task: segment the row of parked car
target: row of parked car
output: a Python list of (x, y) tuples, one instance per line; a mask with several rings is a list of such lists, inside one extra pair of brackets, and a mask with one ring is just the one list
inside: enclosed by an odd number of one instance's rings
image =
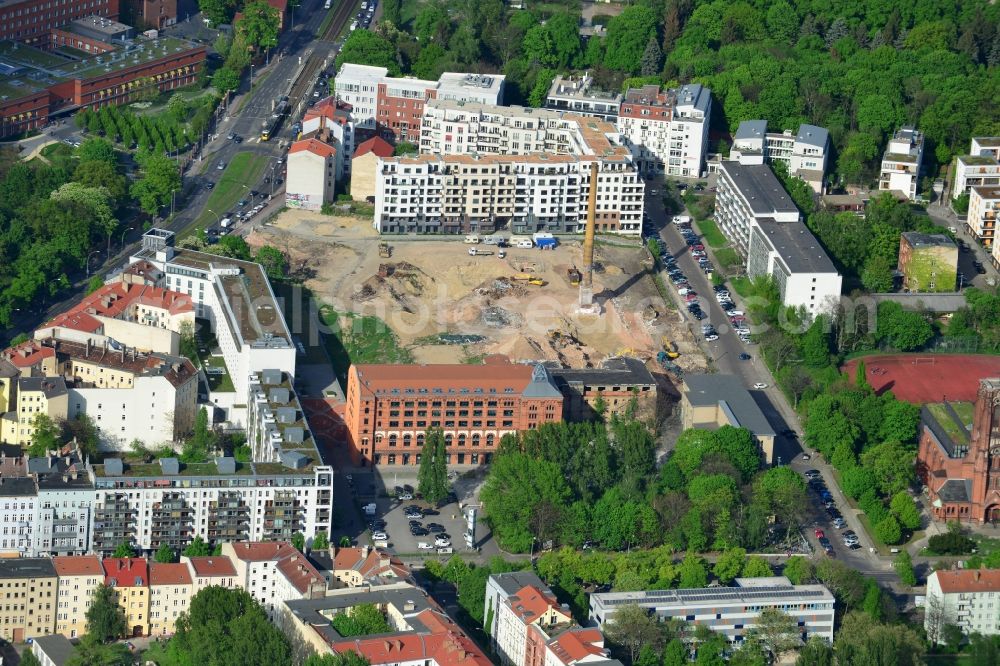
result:
[[(810, 491), (815, 494), (823, 505), (832, 526), (838, 530), (843, 530), (840, 535), (845, 547), (854, 550), (861, 548), (859, 536), (853, 530), (847, 529), (847, 523), (837, 506), (835, 501), (828, 489), (819, 471), (814, 469), (809, 469), (804, 474), (808, 481)], [(828, 556), (836, 557), (831, 542), (822, 529), (817, 527), (813, 533)]]

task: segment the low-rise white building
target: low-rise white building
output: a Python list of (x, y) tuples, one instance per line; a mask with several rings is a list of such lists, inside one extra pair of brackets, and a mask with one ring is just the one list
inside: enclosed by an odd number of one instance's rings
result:
[(966, 636), (974, 632), (985, 635), (1000, 635), (1000, 570), (988, 569), (966, 569), (962, 570), (936, 570), (928, 577), (924, 613), (924, 625), (928, 638), (936, 642), (943, 641), (943, 627), (948, 624), (958, 626)]
[(839, 303), (842, 290), (842, 277), (825, 251), (803, 222), (780, 222), (764, 219), (755, 219), (751, 227), (751, 235), (747, 261), (747, 276), (752, 279), (764, 275), (771, 276), (779, 290), (784, 307), (802, 308), (811, 315), (833, 312)]
[(318, 136), (293, 142), (289, 149), (287, 160), (287, 179), (285, 191), (285, 206), (320, 212), (324, 204), (332, 204), (339, 175), (338, 165), (344, 159), (340, 155), (337, 145), (323, 141), (322, 134)]
[(911, 127), (902, 127), (889, 142), (880, 167), (879, 190), (898, 193), (911, 201), (916, 200), (919, 189), (919, 179), (921, 175), (924, 140), (923, 134)]
[(797, 624), (804, 642), (815, 635), (832, 643), (834, 628), (835, 600), (833, 594), (823, 585), (793, 585), (785, 576), (762, 578), (737, 578), (733, 587), (724, 587), (622, 592), (595, 593), (590, 595), (590, 620), (602, 629), (613, 622), (617, 610), (625, 605), (634, 604), (648, 611), (660, 621), (675, 619), (685, 622), (691, 627), (703, 626), (725, 636), (730, 643), (741, 643), (756, 626), (756, 621), (764, 609), (772, 608), (787, 613)]
[(275, 622), (286, 601), (320, 599), (326, 595), (327, 586), (326, 581), (304, 555), (287, 542), (227, 542), (222, 544), (222, 555), (229, 558), (236, 570), (237, 583), (263, 606), (271, 620)]
[(750, 120), (741, 122), (733, 136), (733, 143), (729, 159), (747, 164), (770, 164), (782, 161), (790, 174), (804, 180), (818, 195), (824, 192), (824, 181), (830, 150), (829, 132), (824, 128), (808, 124), (801, 124), (797, 131), (767, 132), (767, 120)]
[(996, 262), (994, 243), (996, 232), (997, 217), (1000, 210), (1000, 187), (973, 186), (969, 191), (969, 204), (966, 219), (966, 226), (969, 233), (987, 248), (991, 249), (991, 258)]
[(701, 175), (706, 153), (712, 106), (711, 91), (700, 84), (688, 84), (676, 89), (661, 90), (656, 84), (629, 89), (623, 99), (617, 121), (617, 127), (632, 150), (637, 168), (644, 174), (660, 174), (696, 178)]

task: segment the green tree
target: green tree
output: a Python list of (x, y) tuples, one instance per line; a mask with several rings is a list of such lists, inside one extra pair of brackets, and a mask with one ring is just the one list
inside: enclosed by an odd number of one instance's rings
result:
[(349, 612), (336, 614), (332, 622), (333, 627), (342, 637), (366, 636), (376, 634), (385, 634), (394, 632), (392, 627), (377, 606), (373, 604), (360, 604), (351, 608)]
[(200, 590), (191, 600), (189, 610), (177, 619), (176, 632), (166, 648), (166, 664), (217, 664), (221, 666), (272, 666), (291, 663), (292, 657), (288, 641), (279, 629), (270, 622), (264, 609), (244, 590), (213, 586)]
[(443, 432), (438, 428), (426, 430), (422, 450), (420, 466), (418, 473), (418, 489), (426, 501), (432, 504), (437, 504), (445, 498), (450, 490), (447, 475), (447, 445)]
[(216, 71), (212, 78), (212, 84), (220, 93), (224, 93), (234, 91), (238, 89), (240, 84), (240, 77), (239, 73), (228, 66), (223, 66)]
[(793, 584), (798, 585), (810, 582), (814, 577), (814, 572), (812, 562), (807, 558), (800, 556), (792, 556), (785, 564), (783, 575), (787, 577)]
[(85, 615), (88, 636), (101, 644), (124, 636), (127, 628), (125, 614), (118, 602), (114, 589), (102, 584), (95, 588), (92, 594), (92, 601)]
[(854, 666), (873, 664), (892, 664), (900, 666), (917, 666), (923, 663), (924, 644), (914, 630), (903, 624), (890, 625), (872, 621), (870, 617), (862, 613), (852, 612), (845, 616), (834, 643), (838, 663)]
[(833, 647), (824, 639), (817, 636), (812, 636), (806, 643), (800, 651), (796, 661), (796, 666), (834, 666), (834, 654)]
[(743, 578), (766, 577), (774, 576), (774, 572), (768, 562), (760, 556), (756, 555), (747, 558), (742, 573)]
[(555, 70), (544, 68), (539, 70), (536, 76), (535, 83), (528, 96), (528, 105), (539, 108), (544, 106), (547, 94), (550, 88), (556, 74)]
[(170, 202), (172, 192), (181, 190), (181, 182), (177, 164), (172, 160), (161, 154), (151, 154), (141, 160), (142, 176), (131, 187), (131, 193), (139, 202), (141, 209), (151, 215)]
[(328, 534), (324, 529), (316, 533), (311, 546), (312, 550), (325, 550), (329, 549), (330, 545)]
[(132, 558), (136, 557), (135, 550), (129, 542), (121, 542), (116, 548), (112, 555), (115, 558)]
[(626, 8), (621, 14), (610, 21), (607, 28), (607, 36), (605, 42), (606, 52), (604, 65), (612, 70), (634, 74), (641, 69), (642, 58), (650, 38), (656, 36), (657, 17), (651, 8), (645, 5), (633, 5)]
[(746, 558), (746, 549), (735, 547), (722, 552), (717, 559), (713, 569), (713, 573), (720, 582), (724, 584), (728, 584), (734, 579), (739, 576), (743, 569)]
[(902, 537), (902, 531), (898, 521), (894, 516), (889, 515), (877, 523), (874, 527), (875, 536), (883, 543), (889, 545), (898, 543)]
[(701, 588), (706, 586), (708, 581), (708, 576), (704, 560), (692, 552), (688, 552), (681, 563), (678, 568), (679, 578), (679, 586), (682, 588)]
[(933, 329), (923, 316), (916, 312), (904, 311), (899, 303), (886, 301), (879, 303), (877, 310), (877, 321), (875, 335), (879, 341), (884, 341), (900, 351), (912, 351), (922, 347), (933, 337)]
[(893, 565), (897, 574), (903, 584), (912, 587), (917, 584), (917, 580), (910, 554), (906, 549), (900, 549), (900, 553), (895, 557)]
[(780, 661), (782, 655), (794, 649), (801, 642), (801, 633), (795, 620), (782, 611), (776, 608), (766, 608), (759, 615), (753, 632), (767, 647), (774, 656), (776, 661)]
[[(76, 645), (72, 654), (65, 662), (66, 666), (131, 666), (134, 662), (134, 657), (126, 645), (120, 643), (108, 644), (103, 644), (96, 641), (87, 636)], [(25, 663), (22, 658), (21, 664)]]
[(301, 552), (304, 552), (305, 548), (305, 538), (303, 533), (299, 532), (295, 532), (292, 536), (291, 541), (292, 546)]
[(662, 666), (686, 666), (688, 662), (688, 652), (683, 642), (677, 638), (672, 638), (666, 645), (663, 654)]
[(390, 76), (399, 76), (401, 72), (396, 57), (396, 50), (391, 41), (373, 32), (366, 30), (355, 30), (350, 33), (343, 46), (335, 62), (335, 69), (339, 70), (344, 62), (374, 66), (386, 67), (389, 71)]
[(197, 412), (192, 435), (185, 441), (180, 458), (184, 463), (199, 463), (207, 459), (209, 451), (217, 445), (217, 437), (210, 427), (207, 409), (203, 407)]
[(915, 452), (912, 446), (908, 446), (894, 441), (888, 441), (870, 448), (861, 455), (861, 463), (872, 470), (875, 476), (879, 491), (886, 495), (892, 495), (906, 489), (913, 481), (915, 477), (914, 466)]
[(255, 257), (255, 261), (262, 265), (268, 277), (274, 280), (282, 280), (287, 276), (288, 262), (283, 252), (276, 248), (270, 245), (263, 245), (257, 251)]
[(620, 647), (630, 655), (630, 662), (635, 662), (644, 645), (659, 645), (663, 635), (658, 623), (647, 611), (636, 604), (627, 604), (618, 608), (614, 614), (612, 621), (606, 624), (604, 628), (605, 635), (610, 642)]
[(803, 359), (808, 366), (815, 368), (822, 368), (830, 365), (830, 331), (826, 318), (820, 314), (813, 322), (802, 337), (800, 342)]
[(49, 451), (57, 451), (61, 449), (63, 439), (61, 426), (45, 413), (38, 413), (32, 421), (33, 428), (31, 444), (28, 448), (28, 454), (32, 457), (45, 457)]
[(19, 662), (19, 666), (41, 666), (41, 662), (34, 655), (31, 649), (26, 649), (22, 654)]
[(92, 161), (98, 161), (107, 163), (113, 166), (117, 166), (118, 162), (118, 158), (112, 143), (106, 139), (95, 137), (88, 137), (75, 149), (75, 153), (81, 162)]
[(104, 188), (110, 196), (113, 204), (121, 202), (128, 193), (128, 181), (118, 170), (117, 166), (109, 162), (92, 160), (79, 162), (73, 174), (74, 181), (88, 188)]
[(663, 55), (658, 40), (654, 34), (650, 36), (641, 58), (640, 73), (644, 76), (653, 76), (659, 73), (662, 63)]
[(212, 555), (212, 550), (209, 544), (204, 541), (200, 535), (196, 535), (191, 542), (181, 553), (186, 557), (200, 557)]
[(214, 25), (228, 22), (232, 5), (228, 0), (198, 0), (198, 7), (205, 17)]
[(303, 662), (302, 666), (369, 666), (370, 662), (364, 657), (352, 650), (348, 650), (337, 654), (328, 654), (320, 655), (312, 654)]
[(90, 294), (100, 289), (104, 286), (104, 279), (100, 276), (93, 276), (88, 282), (86, 290), (86, 294)]
[(905, 491), (900, 491), (893, 496), (890, 503), (890, 510), (896, 517), (902, 527), (908, 530), (914, 530), (919, 528), (921, 524), (921, 518), (920, 511), (912, 497)]
[(248, 45), (265, 49), (276, 47), (279, 30), (280, 14), (277, 8), (273, 7), (264, 0), (252, 0), (244, 5), (242, 9), (242, 15), (235, 25), (236, 31)]
[(172, 563), (176, 561), (176, 553), (168, 544), (164, 543), (157, 549), (153, 560), (158, 563)]

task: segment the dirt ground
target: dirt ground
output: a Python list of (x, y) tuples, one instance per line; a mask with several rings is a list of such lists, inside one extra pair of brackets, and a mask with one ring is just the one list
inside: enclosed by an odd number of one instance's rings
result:
[[(579, 287), (570, 284), (567, 269), (582, 266), (582, 241), (568, 240), (552, 250), (506, 248), (506, 258), (498, 259), (496, 247), (481, 244), (475, 247), (489, 256), (470, 256), (461, 237), (445, 240), (435, 237), (385, 238), (392, 250), (390, 259), (378, 256), (379, 238), (368, 220), (327, 216), (305, 211), (285, 211), (272, 224), (255, 230), (248, 240), (251, 245), (272, 244), (288, 253), (293, 271), (304, 266), (312, 276), (305, 283), (320, 298), (339, 310), (380, 317), (395, 331), (403, 345), (410, 347), (418, 363), (445, 363), (501, 352), (514, 359), (555, 359), (572, 368), (598, 365), (605, 357), (627, 354), (653, 361), (665, 339), (674, 342), (683, 356), (677, 362), (685, 371), (704, 370), (705, 361), (677, 311), (666, 309), (651, 276), (648, 255), (639, 248), (599, 244), (595, 250), (594, 294), (604, 310), (600, 316), (577, 314)], [(513, 276), (526, 273), (546, 281), (544, 286), (534, 286)], [(439, 334), (470, 337), (441, 341)]]

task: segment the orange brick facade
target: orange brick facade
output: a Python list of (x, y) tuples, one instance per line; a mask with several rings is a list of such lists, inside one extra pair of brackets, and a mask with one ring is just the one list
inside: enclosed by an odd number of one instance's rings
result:
[(448, 464), (468, 465), (489, 464), (503, 435), (537, 428), (540, 424), (562, 421), (563, 398), (546, 369), (539, 365), (512, 364), (505, 357), (492, 357), (483, 365), (354, 365), (349, 370), (345, 415), (352, 462), (358, 466), (419, 465), (425, 430), (441, 427), (448, 443)]
[(934, 520), (956, 520), (975, 523), (1000, 522), (1000, 379), (982, 379), (976, 400), (971, 431), (966, 431), (967, 437), (955, 436), (956, 428), (950, 424), (948, 429), (938, 426), (935, 418), (924, 408), (922, 429), (917, 458), (917, 474), (927, 487)]
[(428, 88), (420, 96), (404, 97), (391, 95), (388, 84), (380, 83), (378, 86), (376, 120), (379, 130), (384, 133), (392, 132), (397, 140), (419, 143), (425, 102), (430, 99), (436, 99), (436, 90)]
[(6, 137), (42, 127), (47, 124), (50, 104), (50, 94), (48, 90), (40, 90), (32, 94), (9, 101), (0, 101), (0, 137)]

